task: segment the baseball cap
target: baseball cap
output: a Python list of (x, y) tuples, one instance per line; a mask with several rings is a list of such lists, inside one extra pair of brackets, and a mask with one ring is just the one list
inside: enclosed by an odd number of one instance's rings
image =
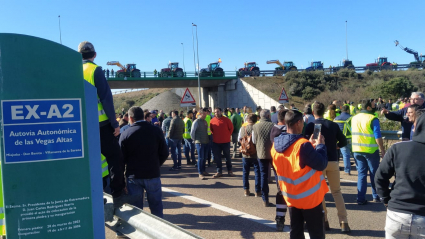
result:
[(80, 43), (78, 47), (78, 52), (83, 53), (88, 53), (95, 52), (95, 50), (93, 44), (87, 41), (84, 41)]
[(157, 114), (158, 113), (154, 110), (149, 113)]
[(187, 114), (191, 114), (192, 113), (193, 115), (193, 111), (192, 110), (188, 110), (187, 113)]

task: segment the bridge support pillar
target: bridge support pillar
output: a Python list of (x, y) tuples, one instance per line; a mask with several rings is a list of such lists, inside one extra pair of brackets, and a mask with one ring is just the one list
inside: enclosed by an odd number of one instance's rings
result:
[(218, 101), (218, 107), (222, 108), (223, 111), (227, 106), (227, 94), (225, 90), (225, 84), (220, 84), (218, 87), (218, 93), (217, 97)]
[(205, 109), (205, 107), (209, 107), (209, 89), (205, 87), (203, 87), (202, 90), (202, 105)]

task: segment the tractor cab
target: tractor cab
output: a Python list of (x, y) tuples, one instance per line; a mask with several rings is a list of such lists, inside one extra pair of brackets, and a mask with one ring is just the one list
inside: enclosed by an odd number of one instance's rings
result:
[(284, 62), (284, 64), (283, 64), (286, 70), (287, 69), (288, 69), (294, 66), (294, 63), (291, 61), (287, 61), (289, 62)]
[(127, 64), (127, 71), (131, 71), (137, 69), (136, 66), (136, 64)]
[(387, 59), (387, 57), (379, 57), (378, 59), (378, 63), (381, 67), (384, 63), (388, 62)]
[(254, 67), (257, 67), (256, 62), (248, 62), (246, 65), (247, 68), (250, 69)]
[(348, 67), (353, 65), (352, 61), (348, 60), (344, 60), (343, 63), (343, 67)]
[(219, 62), (213, 62), (215, 63), (210, 63), (208, 67), (210, 71), (213, 71), (220, 66)]
[(180, 63), (176, 62), (172, 62), (174, 63), (169, 63), (168, 68), (172, 69), (171, 70), (171, 71), (175, 71), (178, 67), (178, 64)]
[(312, 67), (315, 69), (321, 67), (322, 67), (322, 65), (321, 61), (317, 61), (312, 63)]

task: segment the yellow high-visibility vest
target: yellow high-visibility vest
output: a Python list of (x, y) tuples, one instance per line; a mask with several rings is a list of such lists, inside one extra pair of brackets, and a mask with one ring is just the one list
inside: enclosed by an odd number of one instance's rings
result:
[(186, 117), (184, 120), (185, 128), (185, 130), (183, 136), (184, 139), (189, 139), (191, 138), (189, 130), (188, 121), (192, 122), (192, 120)]
[[(83, 67), (84, 79), (88, 82), (94, 86), (95, 86), (94, 77), (94, 73), (97, 67), (98, 67), (96, 64), (89, 62), (83, 64)], [(98, 110), (99, 122), (102, 122), (108, 120), (108, 118), (105, 112), (102, 104), (100, 101), (99, 97), (97, 97), (98, 99)]]
[(360, 113), (355, 116), (353, 116), (351, 122), (352, 144), (352, 152), (357, 152), (373, 154), (375, 151), (379, 149), (378, 145), (376, 142), (372, 127), (372, 121), (377, 118), (374, 115), (365, 113)]
[(352, 105), (349, 106), (350, 110), (350, 114), (352, 115), (355, 115), (357, 111), (356, 107)]
[(106, 158), (102, 153), (101, 155), (101, 160), (102, 174), (102, 178), (107, 176), (109, 175), (108, 164), (106, 160)]
[(211, 135), (211, 131), (210, 126), (211, 116), (208, 114), (205, 119), (207, 121), (208, 129), (207, 128), (208, 135)]

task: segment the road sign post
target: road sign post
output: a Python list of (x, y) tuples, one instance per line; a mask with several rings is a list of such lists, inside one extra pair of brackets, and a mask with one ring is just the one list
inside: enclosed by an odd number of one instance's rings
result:
[(190, 91), (187, 87), (182, 97), (180, 104), (181, 107), (191, 107), (195, 106), (196, 108), (196, 104), (195, 100)]
[(282, 104), (290, 102), (289, 101), (289, 100), (285, 90), (283, 86), (282, 89), (280, 96), (278, 100), (278, 102)]
[(1, 126), (0, 152), (5, 220), (7, 239), (41, 238), (45, 239), (56, 238), (66, 239), (71, 238), (105, 238), (104, 224), (101, 173), (99, 132), (97, 116), (97, 97), (95, 88), (83, 80), (81, 55), (75, 51), (56, 43), (38, 38), (14, 34), (0, 34), (0, 92)]

